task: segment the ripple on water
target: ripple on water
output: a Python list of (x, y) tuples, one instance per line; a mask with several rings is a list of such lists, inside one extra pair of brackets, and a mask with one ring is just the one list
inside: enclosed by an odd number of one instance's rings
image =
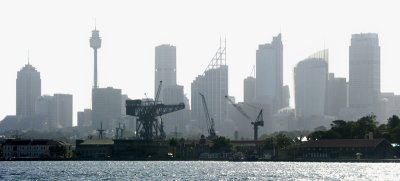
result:
[(150, 162), (128, 161), (76, 161), (56, 162), (46, 161), (16, 162), (8, 161), (6, 162), (0, 162), (0, 180), (398, 180), (400, 177), (400, 164), (392, 163), (324, 163), (292, 162), (224, 162), (184, 161), (176, 162), (160, 161)]

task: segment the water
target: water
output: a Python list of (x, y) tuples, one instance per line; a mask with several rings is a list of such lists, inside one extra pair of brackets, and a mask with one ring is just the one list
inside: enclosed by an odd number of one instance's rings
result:
[(147, 162), (133, 161), (28, 161), (0, 162), (0, 180), (400, 180), (400, 163), (319, 163), (315, 162), (311, 163), (307, 162), (233, 162), (189, 161), (151, 161)]

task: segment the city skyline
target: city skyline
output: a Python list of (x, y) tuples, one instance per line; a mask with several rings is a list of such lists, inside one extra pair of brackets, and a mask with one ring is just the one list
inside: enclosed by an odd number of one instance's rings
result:
[[(399, 28), (381, 20), (395, 17), (397, 13), (394, 5), (363, 2), (364, 10), (360, 9), (357, 15), (350, 14), (352, 8), (357, 7), (357, 2), (349, 2), (349, 4), (330, 3), (325, 4), (313, 1), (307, 1), (316, 3), (314, 7), (300, 6), (301, 11), (294, 8), (297, 3), (291, 3), (294, 7), (285, 7), (285, 3), (271, 4), (279, 7), (271, 12), (250, 12), (246, 15), (236, 15), (236, 10), (241, 10), (240, 3), (234, 4), (223, 11), (222, 15), (227, 21), (218, 25), (217, 17), (219, 8), (211, 7), (197, 3), (189, 4), (182, 2), (185, 10), (173, 9), (178, 2), (157, 2), (161, 5), (154, 10), (167, 13), (163, 18), (151, 16), (151, 12), (147, 13), (150, 17), (141, 19), (129, 7), (135, 7), (139, 14), (144, 12), (139, 7), (153, 5), (145, 3), (137, 5), (126, 2), (127, 7), (114, 15), (107, 15), (105, 9), (122, 6), (114, 4), (110, 7), (104, 2), (94, 5), (98, 10), (85, 11), (92, 3), (86, 2), (77, 8), (77, 14), (68, 16), (65, 12), (72, 9), (77, 2), (71, 5), (48, 2), (53, 9), (45, 10), (40, 13), (33, 13), (40, 3), (26, 2), (27, 6), (13, 13), (8, 6), (18, 6), (12, 3), (0, 6), (1, 17), (16, 16), (13, 20), (5, 19), (5, 24), (0, 34), (2, 52), (1, 81), (3, 87), (1, 101), (0, 119), (15, 113), (15, 88), (16, 72), (28, 62), (28, 49), (30, 49), (30, 62), (41, 73), (42, 85), (42, 94), (65, 93), (74, 95), (74, 125), (76, 125), (76, 112), (91, 107), (91, 88), (93, 84), (93, 51), (88, 45), (90, 31), (94, 29), (94, 16), (97, 20), (97, 28), (100, 32), (104, 42), (98, 58), (100, 88), (110, 86), (120, 89), (131, 98), (143, 98), (145, 93), (153, 95), (154, 47), (163, 44), (170, 44), (177, 47), (177, 83), (184, 86), (184, 93), (190, 98), (190, 83), (203, 72), (215, 52), (220, 37), (227, 39), (227, 64), (229, 68), (229, 93), (239, 101), (243, 101), (243, 81), (250, 73), (255, 61), (255, 53), (258, 45), (268, 43), (277, 33), (282, 33), (284, 85), (289, 85), (293, 96), (293, 67), (303, 58), (311, 53), (323, 48), (330, 49), (329, 71), (340, 77), (348, 77), (349, 47), (352, 34), (373, 32), (379, 35), (381, 50), (381, 91), (400, 93), (400, 88), (396, 81), (396, 60), (400, 58), (396, 53)], [(299, 13), (316, 8), (313, 13), (300, 14), (298, 18), (304, 18), (304, 27), (296, 29), (299, 24), (287, 16), (272, 16), (273, 13), (294, 11)], [(329, 24), (336, 19), (334, 11), (343, 6), (342, 16), (348, 15), (348, 19), (339, 18), (344, 22)], [(318, 22), (322, 25), (313, 24), (314, 13), (321, 13), (327, 22)], [(170, 20), (171, 25), (163, 31), (164, 20)], [(192, 27), (182, 30), (187, 19)], [(323, 12), (316, 7), (334, 7)], [(179, 13), (187, 13), (189, 19), (181, 18)], [(259, 5), (270, 6), (271, 3), (255, 2)], [(210, 8), (209, 14), (201, 11), (202, 8)], [(161, 9), (162, 5), (178, 12)], [(294, 96), (291, 97), (291, 106), (294, 107)], [(375, 9), (386, 9), (370, 14)], [(150, 31), (147, 35), (140, 37), (145, 31)], [(48, 17), (47, 13), (54, 13), (53, 17)], [(245, 4), (249, 6), (256, 8), (254, 4)], [(160, 25), (146, 25), (152, 22)], [(250, 27), (239, 29), (234, 29), (243, 26)], [(258, 22), (270, 22), (264, 25)], [(216, 2), (221, 6), (224, 2)], [(20, 11), (24, 11), (23, 15), (19, 15)], [(118, 24), (115, 19), (122, 20)], [(196, 11), (196, 6), (202, 7)]]

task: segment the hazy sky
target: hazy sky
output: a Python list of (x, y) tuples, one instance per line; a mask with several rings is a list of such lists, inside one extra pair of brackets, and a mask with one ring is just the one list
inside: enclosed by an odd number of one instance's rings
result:
[(185, 92), (190, 98), (190, 84), (196, 76), (203, 72), (219, 46), (219, 36), (226, 37), (227, 45), (227, 63), (229, 67), (229, 93), (239, 101), (243, 98), (243, 79), (249, 75), (252, 67), (255, 63), (256, 51), (259, 44), (269, 43), (281, 31), (284, 48), (284, 83), (290, 85), (293, 107), (293, 67), (300, 61), (316, 51), (325, 48), (330, 49), (330, 71), (342, 77), (348, 77), (348, 49), (352, 33), (371, 32), (378, 33), (381, 47), (381, 91), (400, 93), (400, 86), (398, 78), (400, 30), (399, 21), (400, 13), (397, 1), (326, 1), (322, 0), (238, 1), (227, 0), (191, 1), (186, 0), (176, 1), (101, 1), (97, 0), (93, 1), (22, 1), (0, 1), (0, 82), (1, 86), (0, 97), (0, 120), (7, 115), (15, 115), (15, 92), (17, 71), (27, 63), (29, 48), (31, 64), (40, 71), (42, 82), (42, 94), (66, 93), (73, 94), (74, 108), (74, 124), (76, 124), (76, 112), (91, 107), (91, 88), (93, 84), (93, 51), (89, 45), (89, 38), (96, 18), (98, 28), (103, 41), (99, 54), (99, 87), (111, 86), (120, 89), (131, 98), (143, 98), (144, 94), (153, 95), (154, 77), (154, 47), (161, 44), (171, 44), (177, 46), (177, 83), (185, 86)]

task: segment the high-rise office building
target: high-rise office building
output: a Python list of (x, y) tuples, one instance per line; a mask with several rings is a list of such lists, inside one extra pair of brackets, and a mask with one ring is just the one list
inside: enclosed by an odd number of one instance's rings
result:
[(325, 114), (331, 116), (338, 118), (340, 117), (340, 111), (345, 109), (347, 106), (347, 85), (346, 78), (338, 78), (332, 73), (330, 73), (328, 77), (327, 88), (327, 92), (325, 110)]
[(289, 87), (290, 86), (286, 85), (284, 86), (283, 87), (283, 100), (282, 104), (283, 103), (282, 105), (285, 109), (285, 107), (289, 107), (290, 103), (290, 94)]
[[(154, 93), (156, 94), (160, 81), (162, 81), (162, 86), (164, 87), (173, 86), (177, 85), (176, 76), (176, 48), (175, 46), (163, 44), (156, 47), (155, 48), (155, 89)], [(163, 100), (163, 96), (164, 95), (160, 94), (160, 100)]]
[[(156, 95), (161, 80), (162, 82), (162, 86), (159, 98), (160, 101), (165, 104), (176, 104), (184, 102), (184, 97), (183, 86), (177, 85), (176, 52), (176, 47), (172, 45), (163, 44), (155, 47), (155, 86), (154, 85)], [(164, 129), (167, 133), (176, 132), (183, 132), (185, 125), (188, 120), (186, 115), (187, 109), (185, 109), (163, 116), (163, 123), (165, 127)]]
[(84, 111), (80, 112), (79, 111), (77, 115), (78, 127), (90, 127), (92, 124), (92, 110), (90, 109), (84, 109)]
[(259, 45), (259, 47), (256, 53), (256, 98), (259, 103), (269, 105), (272, 109), (272, 113), (283, 107), (283, 95), (282, 91), (283, 87), (283, 47), (281, 39), (281, 34), (277, 35), (279, 36), (274, 37), (271, 43)]
[(377, 106), (379, 102), (380, 88), (380, 49), (378, 35), (374, 33), (362, 33), (360, 34), (353, 34), (351, 40), (351, 44), (349, 48), (349, 106), (352, 110), (354, 115), (356, 115), (355, 119), (365, 115), (373, 113), (377, 114)]
[(120, 119), (122, 115), (121, 107), (122, 103), (121, 89), (115, 89), (111, 87), (105, 88), (97, 88), (93, 89), (92, 102), (93, 102), (92, 107), (92, 125), (93, 129), (99, 128), (102, 121), (103, 129), (114, 129), (116, 121)]
[(225, 55), (226, 47), (220, 47), (207, 68), (203, 75), (197, 76), (195, 80), (191, 84), (191, 98), (192, 118), (197, 121), (198, 129), (202, 130), (207, 135), (207, 129), (205, 117), (202, 100), (199, 93), (202, 93), (205, 97), (205, 98), (210, 116), (214, 119), (215, 123), (215, 127), (216, 131), (223, 135), (233, 135), (232, 130), (228, 130), (226, 126), (224, 126), (227, 118), (227, 111), (228, 103), (224, 96), (228, 95), (228, 67), (226, 64), (226, 53)]
[(54, 108), (53, 106), (54, 112), (54, 120), (63, 128), (65, 128), (72, 127), (73, 123), (73, 96), (70, 94), (54, 94), (54, 98), (53, 96), (54, 102)]
[[(163, 118), (166, 133), (170, 133), (176, 131), (183, 132), (185, 128), (186, 121), (188, 121), (185, 116), (184, 118), (184, 112), (187, 109), (181, 110), (164, 115)], [(184, 90), (183, 86), (176, 85), (174, 86), (168, 86), (163, 89), (162, 88), (163, 102), (165, 104), (178, 104), (184, 102)]]
[(36, 100), (40, 95), (41, 97), (41, 81), (40, 74), (33, 66), (28, 63), (17, 73), (16, 86), (16, 115), (22, 117), (31, 117), (35, 115), (35, 104)]
[(35, 111), (36, 117), (42, 121), (46, 127), (45, 129), (52, 130), (58, 128), (63, 128), (72, 127), (73, 121), (72, 117), (73, 115), (73, 100), (72, 95), (68, 94), (54, 94), (54, 96), (45, 95), (40, 97), (36, 100)]
[(250, 76), (245, 79), (244, 80), (244, 87), (243, 98), (244, 102), (249, 103), (254, 102), (255, 100), (255, 96), (256, 90), (255, 92), (256, 83), (256, 79), (253, 77)]
[(324, 50), (317, 53), (298, 63), (294, 69), (295, 98), (296, 116), (301, 118), (305, 118), (313, 116), (323, 116), (325, 111), (325, 104), (326, 90), (328, 71), (328, 63), (326, 58), (320, 57), (320, 55), (325, 55)]

